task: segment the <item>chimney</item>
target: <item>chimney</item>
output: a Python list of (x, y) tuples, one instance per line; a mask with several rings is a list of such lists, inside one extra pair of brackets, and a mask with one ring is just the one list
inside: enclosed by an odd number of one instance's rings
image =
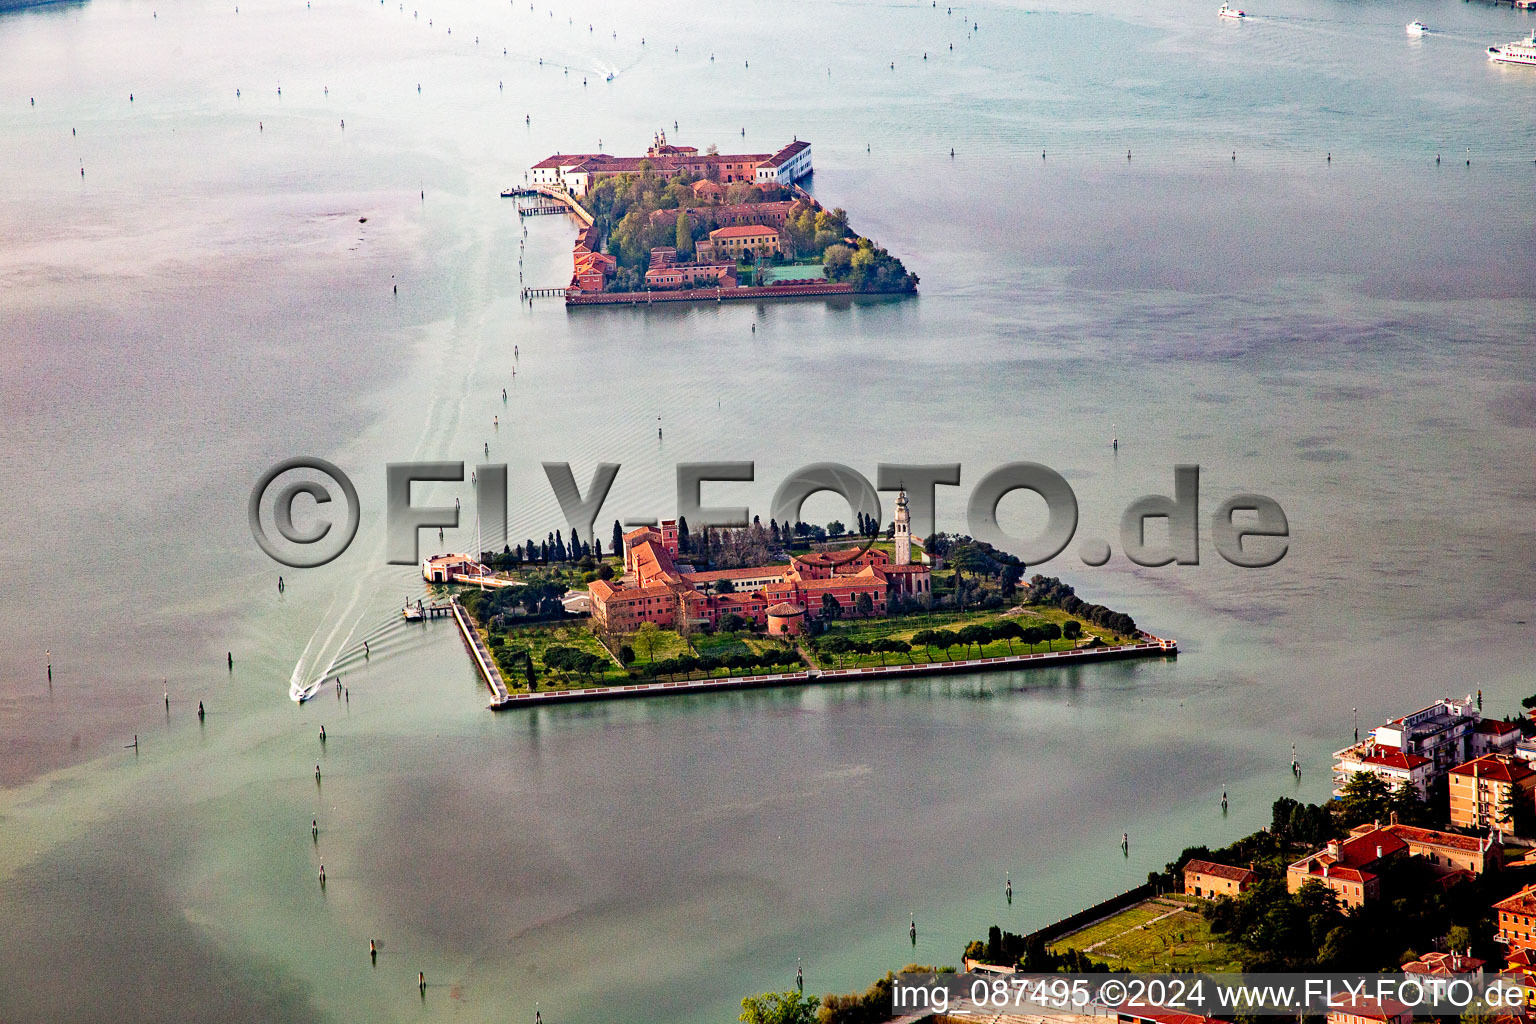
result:
[(1383, 846), (1379, 843), (1376, 846), (1376, 858), (1378, 861), (1381, 860), (1384, 854)]
[(1398, 824), (1398, 814), (1395, 810), (1390, 813), (1389, 819), (1390, 825), (1394, 826)]
[(1335, 860), (1341, 859), (1341, 844), (1336, 840), (1328, 842), (1327, 849), (1327, 854)]
[(1330, 866), (1326, 861), (1323, 865), (1322, 875), (1324, 879), (1328, 879), (1330, 872)]

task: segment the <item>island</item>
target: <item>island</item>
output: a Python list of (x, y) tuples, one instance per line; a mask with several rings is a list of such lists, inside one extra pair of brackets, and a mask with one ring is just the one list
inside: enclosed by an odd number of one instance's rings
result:
[(1063, 581), (1036, 573), (1027, 582), (1019, 559), (970, 537), (937, 534), (920, 541), (910, 535), (907, 501), (902, 493), (891, 526), (758, 522), (736, 529), (709, 528), (691, 535), (685, 518), (625, 531), (615, 522), (606, 557), (601, 542), (553, 533), (496, 553), (436, 555), (421, 564), (427, 583), (456, 588), (443, 613), (453, 612), (499, 710), (542, 704), (774, 686), (794, 686), (955, 673), (1002, 671), (1130, 657), (1175, 657), (1177, 641), (1148, 633), (1129, 615), (1082, 599)]
[(619, 157), (601, 153), (555, 154), (529, 168), (529, 186), (502, 194), (532, 200), (523, 212), (570, 211), (582, 225), (573, 246), (572, 277), (565, 289), (524, 289), (524, 299), (559, 292), (569, 306), (730, 300), (847, 295), (912, 295), (919, 279), (885, 248), (852, 230), (843, 208), (825, 209), (800, 183), (812, 173), (811, 144), (797, 138), (774, 153), (727, 154), (669, 143), (664, 132), (658, 132), (644, 156)]

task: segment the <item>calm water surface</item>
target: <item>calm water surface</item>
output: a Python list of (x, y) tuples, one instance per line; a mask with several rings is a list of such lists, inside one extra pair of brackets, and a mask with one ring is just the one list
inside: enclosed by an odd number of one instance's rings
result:
[[(1536, 72), (1488, 65), (1482, 49), (1529, 33), (1532, 16), (1478, 3), (1256, 0), (1245, 24), (1218, 23), (1212, 3), (999, 5), (717, 4), (382, 3), (92, 0), (0, 15), (0, 474), (0, 620), (0, 1018), (7, 1020), (407, 1020), (726, 1021), (744, 994), (789, 984), (800, 960), (811, 991), (850, 990), (907, 961), (950, 962), (991, 923), (1030, 929), (1135, 883), (1191, 842), (1220, 842), (1259, 826), (1276, 795), (1325, 796), (1327, 753), (1347, 741), (1353, 706), (1367, 725), (1443, 694), (1479, 690), (1501, 715), (1532, 690), (1536, 387)], [(517, 538), (562, 526), (538, 461), (624, 464), (603, 518), (669, 514), (677, 461), (755, 458), (759, 482), (735, 490), (762, 515), (779, 479), (807, 461), (963, 461), (965, 484), (1015, 458), (1046, 462), (1070, 478), (1083, 509), (1080, 536), (1113, 536), (1133, 497), (1170, 488), (1175, 462), (1200, 462), (1206, 510), (1237, 489), (1280, 499), (1295, 533), (1287, 560), (1264, 572), (1201, 567), (1087, 569), (1070, 552), (1047, 569), (1183, 645), (1178, 661), (493, 715), (448, 623), (406, 629), (394, 610), (421, 586), (411, 569), (382, 565), (382, 463), (415, 458), (479, 459), (485, 443), (511, 468)], [(795, 135), (814, 142), (816, 194), (903, 257), (924, 282), (916, 301), (568, 313), (517, 302), (519, 223), (497, 193), (552, 150), (638, 151), (659, 127), (685, 143), (771, 151)], [(351, 551), (329, 567), (277, 577), (244, 525), (247, 489), (268, 465), (299, 452), (329, 457), (357, 479), (366, 515)], [(571, 223), (530, 218), (525, 283), (565, 281)], [(367, 637), (374, 656), (342, 665), (351, 697), (291, 705), (286, 687)], [(1042, 512), (1017, 495), (1002, 506), (1009, 527), (1030, 532)], [(941, 492), (941, 527), (963, 529), (963, 490)], [(847, 516), (818, 497), (806, 517)]]

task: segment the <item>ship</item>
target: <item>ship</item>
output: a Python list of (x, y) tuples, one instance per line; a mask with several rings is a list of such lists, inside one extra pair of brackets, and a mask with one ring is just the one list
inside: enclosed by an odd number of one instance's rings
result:
[(1488, 47), (1487, 52), (1489, 61), (1536, 66), (1536, 30), (1532, 30), (1530, 38), (1509, 43), (1501, 47), (1493, 46)]
[(1224, 2), (1219, 10), (1219, 17), (1231, 19), (1246, 19), (1245, 12), (1232, 6), (1228, 3)]

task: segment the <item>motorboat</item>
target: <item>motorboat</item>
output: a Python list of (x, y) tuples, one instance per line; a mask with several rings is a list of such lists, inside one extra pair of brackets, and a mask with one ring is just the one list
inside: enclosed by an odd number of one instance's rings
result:
[(1429, 32), (1428, 26), (1416, 20), (1409, 23), (1406, 27), (1407, 34), (1413, 36), (1422, 36)]
[(1234, 7), (1229, 3), (1224, 2), (1219, 11), (1219, 17), (1223, 18), (1236, 20), (1245, 19), (1246, 15), (1244, 11)]

